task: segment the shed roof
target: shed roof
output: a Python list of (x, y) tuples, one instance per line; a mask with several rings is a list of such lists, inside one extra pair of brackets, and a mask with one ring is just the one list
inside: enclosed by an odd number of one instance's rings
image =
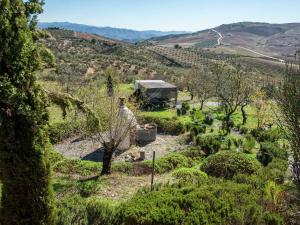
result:
[(178, 88), (176, 86), (166, 82), (162, 80), (136, 80), (136, 84), (138, 84), (138, 85), (143, 87), (147, 89), (174, 89)]

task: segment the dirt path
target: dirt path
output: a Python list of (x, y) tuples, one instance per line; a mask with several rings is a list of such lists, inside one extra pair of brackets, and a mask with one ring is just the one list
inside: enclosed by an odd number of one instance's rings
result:
[[(157, 135), (156, 141), (153, 142), (145, 146), (141, 147), (137, 146), (133, 146), (127, 151), (119, 155), (114, 158), (115, 161), (125, 161), (127, 155), (130, 154), (138, 157), (140, 151), (144, 151), (147, 159), (152, 159), (152, 152), (156, 150), (156, 156), (161, 157), (171, 152), (177, 151), (185, 148), (186, 146), (180, 144), (179, 142), (180, 136), (162, 135)], [(91, 139), (80, 140), (77, 136), (66, 140), (61, 143), (54, 145), (54, 148), (65, 156), (71, 158), (85, 158), (92, 155), (97, 152), (97, 150), (101, 147), (100, 143)]]

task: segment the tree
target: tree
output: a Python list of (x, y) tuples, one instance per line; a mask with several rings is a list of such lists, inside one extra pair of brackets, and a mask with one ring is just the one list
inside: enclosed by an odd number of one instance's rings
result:
[(118, 87), (116, 80), (117, 73), (113, 68), (108, 68), (105, 73), (107, 79), (106, 83), (105, 88), (96, 87), (96, 90), (91, 88), (90, 90), (95, 94), (93, 99), (88, 99), (93, 103), (92, 109), (96, 114), (99, 119), (99, 124), (93, 124), (93, 123), (89, 125), (89, 132), (94, 139), (101, 143), (104, 149), (103, 164), (101, 175), (106, 175), (111, 173), (111, 163), (113, 155), (116, 151), (124, 146), (129, 146), (131, 141), (131, 134), (134, 132), (137, 125), (137, 122), (135, 118), (135, 107), (131, 107), (130, 111), (125, 105), (125, 100), (119, 92)]
[(200, 102), (200, 110), (202, 110), (204, 106), (205, 101), (207, 101), (213, 94), (213, 82), (212, 75), (209, 71), (204, 69), (205, 68), (199, 68), (201, 69), (197, 69), (193, 70), (192, 74), (191, 89), (193, 93), (195, 93)]
[(40, 55), (40, 49), (36, 42), (38, 40), (40, 33), (36, 28), (37, 20), (37, 15), (42, 12), (42, 8), (43, 2), (38, 0), (30, 0), (26, 1), (18, 0), (2, 0), (0, 3), (0, 51), (0, 179), (3, 185), (2, 190), (1, 224), (10, 225), (28, 225), (53, 224), (52, 198), (50, 185), (50, 167), (47, 161), (47, 154), (48, 136), (45, 130), (48, 124), (47, 101), (46, 95), (36, 83), (36, 78), (34, 74), (39, 68), (41, 64)]
[(268, 98), (267, 93), (262, 89), (257, 89), (252, 96), (251, 104), (255, 109), (255, 116), (257, 119), (257, 128), (262, 128), (264, 125), (271, 124), (274, 122), (274, 116), (272, 116), (272, 109), (276, 108), (275, 107), (275, 104), (269, 99)]
[(277, 93), (275, 98), (281, 112), (279, 120), (287, 135), (288, 139), (290, 143), (293, 160), (292, 164), (294, 181), (300, 189), (300, 61), (299, 57), (300, 53), (299, 50), (296, 55), (296, 63), (291, 63), (286, 66), (285, 74), (282, 82)]
[(250, 88), (249, 81), (246, 76), (244, 72), (239, 67), (235, 68), (232, 68), (223, 64), (216, 64), (213, 70), (214, 77), (215, 81), (215, 92), (218, 99), (223, 108), (225, 115), (225, 123), (227, 134), (230, 130), (231, 125), (231, 117), (236, 111), (240, 107), (241, 107), (247, 103), (249, 98)]

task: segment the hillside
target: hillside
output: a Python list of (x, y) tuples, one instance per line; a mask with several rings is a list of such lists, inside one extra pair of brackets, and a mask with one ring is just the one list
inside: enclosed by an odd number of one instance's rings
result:
[[(105, 38), (98, 35), (75, 32), (70, 30), (54, 29), (48, 29), (51, 38), (43, 40), (44, 44), (53, 52), (56, 58), (56, 66), (55, 70), (46, 70), (42, 78), (47, 81), (57, 81), (64, 86), (68, 83), (76, 90), (77, 85), (85, 83), (91, 80), (102, 80), (104, 71), (109, 67), (112, 67), (122, 74), (122, 81), (127, 82), (131, 82), (136, 79), (162, 79), (174, 82), (181, 80), (191, 69), (213, 64), (217, 62), (225, 61), (234, 64), (238, 60), (244, 68), (246, 70), (254, 74), (253, 78), (258, 78), (264, 80), (271, 76), (276, 76), (280, 74), (283, 65), (274, 61), (250, 56), (234, 56), (229, 54), (217, 53), (199, 48), (189, 49), (177, 49), (164, 46), (159, 46), (145, 43), (141, 43), (137, 45)], [(266, 76), (256, 76), (255, 74), (263, 74)]]
[(40, 24), (39, 22), (39, 27), (44, 29), (47, 28), (55, 27), (63, 29), (71, 30), (84, 33), (95, 34), (103, 36), (108, 38), (125, 41), (130, 42), (137, 42), (151, 38), (173, 34), (180, 34), (185, 33), (187, 32), (181, 31), (173, 31), (167, 32), (151, 30), (143, 31), (139, 31), (128, 29), (124, 29), (108, 27), (99, 27), (86, 25), (82, 24), (78, 24), (65, 22), (57, 22), (45, 23), (41, 22)]
[[(256, 57), (264, 55), (272, 57), (276, 57), (280, 59), (294, 55), (295, 51), (300, 45), (300, 23), (282, 24), (255, 23), (247, 22), (242, 22), (244, 23), (225, 24), (218, 27), (190, 34), (170, 35), (165, 37), (153, 38), (152, 37), (151, 42), (158, 45), (171, 46), (178, 44), (185, 47), (208, 48), (219, 53), (222, 52), (233, 54), (238, 54), (256, 56)], [(218, 40), (220, 37), (221, 33), (221, 46), (218, 45)]]

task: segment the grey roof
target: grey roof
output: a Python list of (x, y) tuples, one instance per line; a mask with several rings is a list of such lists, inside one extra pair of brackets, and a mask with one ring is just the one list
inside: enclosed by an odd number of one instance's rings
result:
[(139, 80), (135, 82), (137, 83), (144, 88), (149, 89), (177, 89), (177, 87), (176, 86), (161, 80), (152, 80), (154, 81), (148, 80)]

